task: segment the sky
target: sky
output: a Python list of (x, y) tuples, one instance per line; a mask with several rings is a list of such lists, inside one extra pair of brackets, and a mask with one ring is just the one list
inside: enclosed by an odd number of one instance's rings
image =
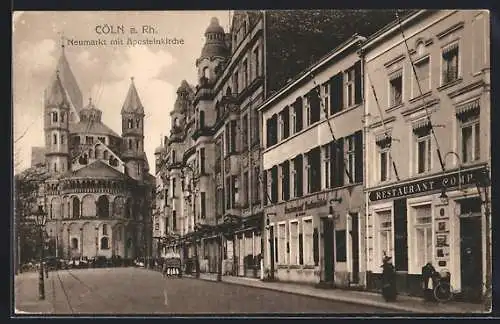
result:
[[(212, 17), (217, 17), (222, 27), (227, 31), (229, 26), (229, 11), (138, 11), (50, 12), (13, 12), (13, 132), (15, 173), (30, 166), (32, 146), (44, 146), (43, 125), (43, 92), (56, 68), (57, 61), (61, 53), (61, 37), (74, 40), (105, 40), (107, 44), (99, 46), (72, 45), (65, 41), (66, 56), (82, 93), (85, 106), (90, 98), (103, 113), (101, 121), (121, 135), (121, 110), (132, 76), (145, 110), (145, 149), (150, 165), (150, 172), (154, 173), (154, 149), (160, 145), (162, 136), (168, 135), (170, 130), (170, 114), (176, 98), (176, 90), (184, 79), (195, 86), (197, 73), (195, 63), (205, 42), (204, 33)], [(153, 38), (183, 39), (183, 44), (145, 45), (130, 46), (126, 44), (128, 38), (135, 40)], [(113, 26), (113, 31), (119, 32), (118, 26), (123, 26), (124, 34), (103, 34), (108, 30), (105, 26)], [(111, 39), (123, 39), (125, 44), (116, 46), (110, 45)], [(142, 33), (142, 25), (153, 27), (152, 34)], [(137, 34), (130, 33), (131, 27), (136, 27)]]

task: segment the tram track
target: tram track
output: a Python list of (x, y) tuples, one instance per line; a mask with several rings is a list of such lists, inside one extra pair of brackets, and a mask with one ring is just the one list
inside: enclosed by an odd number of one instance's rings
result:
[[(110, 309), (116, 308), (116, 303), (114, 304), (110, 302), (110, 298), (102, 294), (96, 289), (85, 282), (70, 270), (66, 269), (63, 273), (67, 273), (78, 285), (86, 289), (88, 293), (89, 293), (98, 298), (105, 309)], [(67, 281), (62, 279), (60, 271), (55, 271), (57, 279), (62, 290), (67, 308), (71, 314), (76, 314), (74, 305), (76, 301), (75, 298), (71, 298), (68, 292), (68, 288), (72, 289)], [(52, 305), (55, 313), (59, 313), (56, 308), (56, 291), (54, 282), (55, 280), (53, 275), (52, 278)], [(125, 304), (138, 302), (126, 295), (118, 296), (124, 299)], [(76, 298), (81, 300), (81, 296)]]

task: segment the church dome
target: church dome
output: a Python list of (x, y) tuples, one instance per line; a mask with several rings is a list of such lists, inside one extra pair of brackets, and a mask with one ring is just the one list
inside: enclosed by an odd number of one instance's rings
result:
[(212, 17), (210, 23), (205, 32), (205, 36), (209, 33), (215, 33), (220, 34), (220, 33), (224, 34), (224, 31), (222, 27), (220, 26), (219, 21), (216, 17)]
[(229, 56), (229, 50), (226, 45), (225, 38), (225, 33), (222, 27), (221, 27), (217, 18), (213, 17), (211, 20), (210, 24), (207, 28), (205, 33), (206, 41), (202, 49), (200, 59), (214, 57), (214, 56), (225, 57)]

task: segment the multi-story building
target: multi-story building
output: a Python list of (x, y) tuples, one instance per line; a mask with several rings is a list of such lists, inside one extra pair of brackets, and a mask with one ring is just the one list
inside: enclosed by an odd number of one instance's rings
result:
[(121, 111), (122, 125), (122, 132), (121, 136), (104, 124), (101, 118), (102, 113), (89, 98), (89, 105), (83, 106), (81, 92), (67, 60), (63, 46), (57, 69), (45, 93), (44, 102), (45, 164), (52, 176), (45, 181), (44, 190), (45, 210), (48, 214), (47, 231), (49, 235), (58, 245), (57, 252), (68, 259), (100, 256), (128, 258), (143, 257), (148, 255), (150, 231), (150, 213), (151, 185), (154, 180), (148, 172), (149, 168), (144, 149), (144, 110), (133, 81), (131, 83)]
[(263, 152), (264, 190), (270, 201), (265, 201), (266, 235), (264, 254), (264, 264), (268, 274), (278, 280), (333, 284), (346, 287), (352, 284), (362, 284), (364, 277), (364, 218), (362, 121), (364, 111), (361, 94), (361, 62), (357, 52), (364, 37), (355, 35), (335, 49), (270, 98), (259, 108), (262, 115), (265, 148)]
[(453, 10), (433, 11), (421, 10), (386, 26), (363, 45), (365, 94), (366, 191), (367, 213), (366, 221), (368, 286), (373, 288), (380, 283), (382, 256), (391, 256), (396, 269), (398, 290), (413, 293), (421, 293), (420, 274), (424, 265), (430, 261), (437, 271), (448, 270), (451, 275), (451, 286), (468, 298), (479, 298), (491, 277), (491, 238), (488, 172), (491, 166), (490, 129), (490, 90), (489, 13), (485, 11)]
[[(212, 19), (205, 33), (206, 41), (197, 62), (198, 81), (192, 102), (194, 111), (190, 119), (180, 115), (179, 124), (184, 125), (183, 134), (192, 128), (192, 133), (181, 136), (172, 142), (171, 137), (165, 150), (180, 154), (176, 163), (167, 162), (170, 178), (189, 198), (186, 202), (180, 196), (179, 205), (175, 205), (175, 217), (182, 211), (183, 227), (190, 233), (204, 233), (193, 253), (198, 252), (201, 268), (214, 272), (220, 269), (220, 258), (224, 259), (224, 271), (239, 275), (259, 276), (262, 247), (263, 211), (262, 204), (265, 198), (261, 193), (262, 165), (261, 125), (257, 108), (270, 96), (306, 67), (346, 39), (344, 35), (374, 29), (387, 22), (391, 12), (368, 13), (363, 11), (322, 10), (293, 10), (289, 11), (235, 11), (229, 33), (225, 32), (216, 19)], [(366, 21), (367, 14), (375, 15), (379, 20), (375, 23)], [(174, 219), (174, 208), (167, 217)], [(176, 150), (174, 146), (182, 146), (182, 151)], [(309, 42), (313, 42), (316, 46), (305, 46)], [(178, 186), (184, 176), (184, 186)], [(177, 172), (176, 176), (172, 179), (172, 172)], [(188, 240), (185, 246), (196, 240)], [(193, 167), (185, 167), (191, 163)]]

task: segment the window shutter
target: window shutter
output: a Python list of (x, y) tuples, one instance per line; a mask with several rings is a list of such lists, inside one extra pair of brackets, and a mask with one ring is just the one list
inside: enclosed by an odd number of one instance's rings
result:
[(335, 181), (336, 177), (335, 170), (336, 152), (336, 149), (335, 142), (333, 141), (328, 144), (329, 146), (329, 152), (330, 156), (329, 157), (330, 161), (329, 166), (330, 170), (329, 171), (329, 175), (330, 179), (329, 180), (330, 188), (336, 187), (335, 186)]
[(355, 133), (355, 177), (354, 182), (358, 183), (363, 181), (363, 141), (362, 134), (361, 130)]
[(330, 79), (330, 115), (340, 111), (342, 109), (343, 99), (343, 77), (342, 72), (341, 72), (336, 75)]
[(297, 185), (296, 183), (297, 189), (297, 194), (300, 198), (303, 194), (303, 163), (302, 156), (298, 155), (295, 159), (296, 170), (297, 174)]
[(296, 125), (295, 126), (296, 132), (299, 132), (303, 127), (303, 113), (302, 98), (300, 97), (298, 97), (295, 102), (294, 105), (295, 112), (296, 116), (296, 122), (295, 120)]
[(264, 170), (262, 173), (263, 177), (262, 181), (263, 199), (263, 204), (264, 206), (268, 204), (268, 185), (267, 170)]
[(336, 144), (336, 162), (335, 160), (336, 168), (336, 186), (338, 187), (343, 185), (344, 183), (344, 139), (342, 138), (338, 138)]
[(362, 101), (361, 85), (362, 83), (361, 65), (361, 61), (359, 61), (355, 63), (354, 68), (355, 78), (355, 82), (354, 87), (355, 85), (355, 104), (360, 104)]
[(311, 118), (311, 123), (313, 123), (319, 121), (321, 115), (320, 108), (319, 87), (319, 86), (310, 91), (308, 94), (308, 99), (310, 104)]
[(289, 108), (288, 106), (284, 108), (282, 112), (283, 124), (283, 138), (288, 138), (289, 136), (290, 125), (289, 120), (290, 113), (289, 112)]

